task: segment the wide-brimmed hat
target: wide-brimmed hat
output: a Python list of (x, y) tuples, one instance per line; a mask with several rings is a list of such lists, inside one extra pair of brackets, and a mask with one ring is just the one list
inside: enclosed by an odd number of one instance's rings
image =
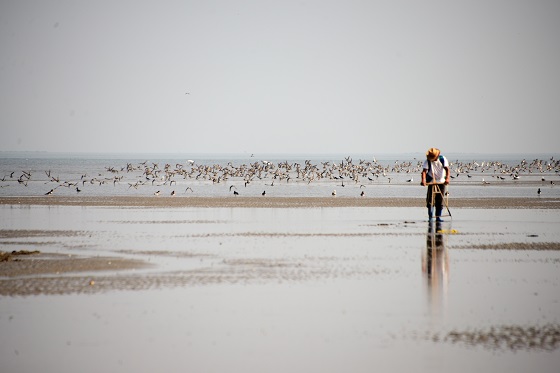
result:
[(440, 150), (436, 148), (430, 148), (426, 153), (426, 155), (427, 159), (431, 161), (435, 161), (438, 157), (440, 154)]

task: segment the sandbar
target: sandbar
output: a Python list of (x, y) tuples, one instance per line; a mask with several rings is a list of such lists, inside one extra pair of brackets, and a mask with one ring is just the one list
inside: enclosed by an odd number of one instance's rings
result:
[[(424, 198), (383, 198), (315, 197), (192, 197), (118, 196), (72, 197), (64, 196), (23, 196), (19, 197), (0, 197), (0, 205), (36, 205), (69, 206), (97, 206), (120, 207), (165, 207), (169, 208), (182, 207), (237, 208), (329, 208), (352, 207), (422, 207), (426, 204)], [(455, 198), (449, 201), (450, 207), (464, 208), (533, 209), (560, 209), (560, 198), (519, 198), (501, 197), (499, 198)]]

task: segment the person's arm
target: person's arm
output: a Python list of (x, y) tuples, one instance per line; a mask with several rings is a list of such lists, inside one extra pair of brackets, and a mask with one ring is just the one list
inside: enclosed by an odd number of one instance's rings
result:
[(444, 169), (446, 173), (445, 183), (446, 185), (450, 183), (450, 172), (449, 167), (444, 167)]
[(423, 169), (421, 175), (421, 184), (422, 186), (426, 186), (426, 177), (427, 169)]

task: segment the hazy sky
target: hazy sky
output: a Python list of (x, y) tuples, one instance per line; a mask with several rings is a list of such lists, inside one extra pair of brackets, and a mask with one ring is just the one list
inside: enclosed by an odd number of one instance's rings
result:
[(492, 153), (560, 152), (560, 0), (378, 1), (265, 1), (206, 1), (102, 1), (0, 0), (0, 150), (29, 150), (98, 152), (267, 153), (366, 153), (423, 152), (434, 145), (445, 152)]

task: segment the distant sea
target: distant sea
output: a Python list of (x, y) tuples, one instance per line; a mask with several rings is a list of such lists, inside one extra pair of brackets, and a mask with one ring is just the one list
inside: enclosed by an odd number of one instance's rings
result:
[[(178, 198), (197, 196), (235, 198), (234, 191), (240, 196), (260, 196), (265, 192), (265, 198), (282, 197), (330, 197), (335, 190), (337, 198), (425, 197), (425, 189), (419, 185), (421, 165), (425, 154), (313, 154), (134, 154), (22, 152), (0, 152), (0, 196), (42, 196), (49, 192), (61, 196), (157, 196), (169, 196), (173, 193)], [(468, 154), (450, 153), (445, 155), (451, 163), (452, 182), (449, 188), (450, 197), (478, 198), (493, 197), (560, 197), (560, 154)]]

